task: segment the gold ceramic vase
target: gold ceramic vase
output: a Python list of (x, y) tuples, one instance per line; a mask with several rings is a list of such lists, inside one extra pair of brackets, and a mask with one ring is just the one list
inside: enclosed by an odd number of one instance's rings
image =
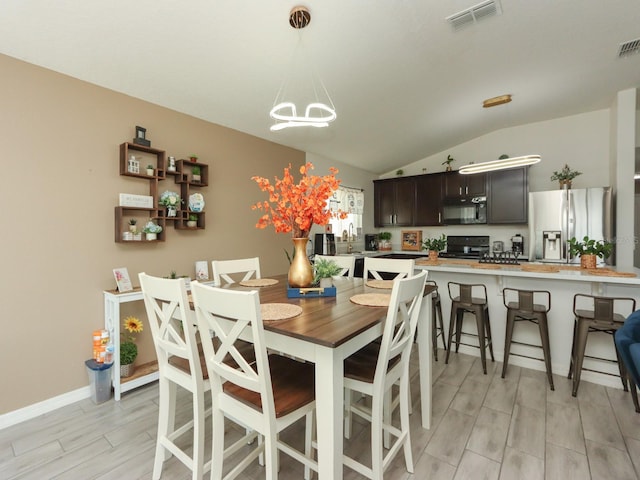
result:
[(294, 245), (294, 256), (291, 263), (288, 274), (288, 280), (289, 286), (299, 288), (312, 286), (314, 277), (313, 270), (306, 253), (306, 246), (309, 239), (305, 237), (303, 238), (292, 238)]

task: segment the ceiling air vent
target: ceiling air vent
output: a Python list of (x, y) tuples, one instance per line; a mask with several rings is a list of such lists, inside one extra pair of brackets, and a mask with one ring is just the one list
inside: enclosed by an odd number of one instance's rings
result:
[(620, 45), (618, 56), (620, 58), (636, 53), (640, 52), (640, 39), (630, 41), (626, 42)]
[(446, 19), (452, 26), (456, 30), (475, 23), (478, 21), (490, 16), (499, 15), (502, 13), (500, 3), (496, 0), (487, 0), (450, 16), (446, 17)]

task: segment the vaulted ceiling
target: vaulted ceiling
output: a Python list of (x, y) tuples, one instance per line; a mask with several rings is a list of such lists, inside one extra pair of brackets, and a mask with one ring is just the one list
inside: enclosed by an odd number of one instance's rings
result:
[[(640, 38), (640, 5), (637, 0), (496, 0), (498, 12), (456, 29), (445, 18), (482, 2), (478, 0), (262, 0), (109, 0), (5, 0), (0, 3), (0, 52), (83, 80), (281, 144), (321, 155), (379, 174), (439, 152), (496, 129), (611, 107), (617, 91), (640, 86), (640, 53), (619, 57), (620, 45)], [(293, 59), (300, 55), (315, 69), (327, 88), (339, 116), (327, 129), (305, 128), (271, 132), (268, 114), (285, 77), (294, 77)], [(289, 10), (299, 4), (307, 5), (312, 15), (310, 26), (298, 32), (288, 25)], [(489, 109), (481, 108), (485, 98), (511, 93), (513, 102)]]

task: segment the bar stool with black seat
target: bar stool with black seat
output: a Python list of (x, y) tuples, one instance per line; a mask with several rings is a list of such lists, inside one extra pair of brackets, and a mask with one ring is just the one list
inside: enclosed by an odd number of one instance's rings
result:
[[(551, 301), (550, 292), (539, 290), (521, 290), (509, 288), (503, 288), (503, 302), (507, 310), (504, 358), (501, 378), (505, 378), (510, 355), (544, 361), (550, 388), (553, 392), (554, 388), (551, 361), (551, 356), (547, 315), (551, 307)], [(513, 340), (513, 330), (517, 321), (527, 321), (538, 325), (541, 341), (541, 345), (534, 344)], [(512, 343), (525, 346), (542, 348), (543, 354), (543, 359), (518, 353), (510, 353)]]
[[(448, 289), (451, 300), (451, 310), (448, 340), (448, 348), (445, 359), (445, 364), (448, 364), (454, 333), (456, 353), (458, 353), (459, 344), (480, 348), (480, 356), (484, 374), (487, 374), (486, 361), (486, 350), (488, 346), (492, 361), (495, 361), (492, 342), (487, 297), (486, 286), (482, 284), (462, 284), (454, 282), (448, 282)], [(470, 313), (475, 316), (477, 328), (477, 334), (462, 331), (463, 318), (465, 313)], [(478, 337), (478, 346), (461, 342), (462, 335)]]
[(438, 336), (442, 338), (443, 349), (447, 351), (446, 339), (445, 336), (444, 323), (440, 295), (438, 291), (438, 287), (436, 282), (432, 280), (427, 280), (425, 285), (430, 285), (436, 288), (431, 292), (432, 308), (432, 343), (434, 358), (437, 362), (438, 358), (437, 351), (437, 342)]
[[(583, 294), (575, 294), (573, 302), (573, 309), (575, 320), (570, 368), (568, 378), (573, 380), (572, 385), (572, 397), (577, 395), (582, 370), (608, 374), (610, 373), (582, 367), (585, 358), (617, 363), (624, 390), (628, 391), (626, 379), (626, 370), (615, 344), (614, 333), (623, 326), (625, 320), (635, 309), (635, 299), (626, 297), (602, 297)], [(588, 355), (585, 355), (588, 333), (606, 333), (611, 335), (616, 353), (616, 360)]]

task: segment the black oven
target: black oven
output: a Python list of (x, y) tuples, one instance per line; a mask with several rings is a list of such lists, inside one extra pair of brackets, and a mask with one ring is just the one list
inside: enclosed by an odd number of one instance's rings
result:
[(470, 197), (450, 199), (446, 199), (443, 208), (443, 224), (448, 225), (477, 224), (487, 224), (487, 200), (485, 196), (480, 197)]

